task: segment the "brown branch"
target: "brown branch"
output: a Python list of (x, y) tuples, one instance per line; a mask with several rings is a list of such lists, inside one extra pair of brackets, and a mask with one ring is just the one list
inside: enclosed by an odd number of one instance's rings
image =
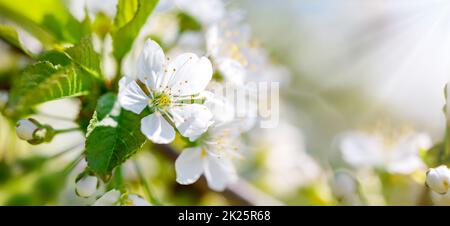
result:
[[(221, 193), (230, 203), (243, 206), (258, 206), (263, 205), (276, 206), (283, 205), (283, 203), (264, 193), (249, 183), (241, 179), (235, 183), (229, 186), (225, 191)], [(164, 156), (174, 162), (178, 156), (178, 153), (174, 149), (167, 145), (154, 144), (153, 148), (157, 150)], [(191, 186), (194, 189), (201, 192), (205, 192), (210, 191), (204, 178), (202, 177), (200, 180)]]

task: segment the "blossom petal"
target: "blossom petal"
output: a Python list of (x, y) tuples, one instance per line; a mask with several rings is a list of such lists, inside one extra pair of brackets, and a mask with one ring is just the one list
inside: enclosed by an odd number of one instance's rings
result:
[(94, 206), (112, 206), (117, 205), (121, 194), (118, 190), (114, 189), (112, 190), (111, 190), (106, 193), (98, 199), (96, 201), (93, 205)]
[(163, 51), (161, 47), (153, 40), (149, 39), (145, 43), (137, 62), (137, 75), (140, 81), (147, 85), (151, 89), (156, 89), (158, 76), (162, 75), (163, 68), (165, 61), (165, 56)]
[(392, 173), (407, 174), (414, 172), (416, 170), (426, 169), (425, 168), (426, 166), (420, 157), (416, 156), (418, 157), (410, 157), (401, 161), (388, 162), (386, 166), (388, 171)]
[(182, 152), (175, 161), (176, 177), (177, 182), (180, 184), (186, 185), (194, 183), (200, 177), (203, 172), (203, 167), (202, 163), (201, 150), (200, 148), (186, 148)]
[(175, 137), (175, 131), (173, 127), (169, 124), (159, 112), (157, 112), (145, 117), (141, 120), (141, 130), (144, 135), (153, 142), (156, 143), (163, 144), (167, 144), (173, 141)]
[(207, 48), (209, 54), (214, 57), (217, 58), (219, 53), (219, 46), (220, 41), (219, 34), (219, 29), (218, 25), (211, 25), (208, 29), (205, 35), (206, 40), (206, 44)]
[(236, 85), (243, 85), (244, 83), (246, 73), (245, 69), (243, 65), (237, 61), (229, 58), (225, 58), (218, 61), (218, 68), (222, 73), (226, 81), (230, 82)]
[(151, 206), (146, 200), (139, 196), (134, 194), (130, 194), (129, 196), (128, 194), (128, 199), (131, 203), (131, 206)]
[(169, 79), (167, 85), (170, 89), (172, 94), (176, 96), (185, 96), (197, 94), (204, 90), (210, 81), (212, 77), (212, 65), (208, 58), (203, 57), (198, 58), (198, 56), (192, 53), (186, 53), (180, 55), (168, 64), (168, 73), (171, 75), (164, 75)]
[(353, 132), (345, 135), (340, 143), (340, 147), (343, 159), (350, 164), (357, 167), (362, 166), (376, 166), (382, 163), (382, 158), (380, 155), (380, 150), (382, 150), (381, 142), (377, 139), (361, 133)]
[(216, 23), (224, 17), (225, 13), (225, 5), (222, 0), (197, 0), (194, 5), (191, 0), (175, 0), (176, 5), (184, 11), (191, 15), (203, 24), (208, 25)]
[(423, 134), (414, 134), (401, 139), (395, 149), (389, 152), (387, 167), (388, 171), (395, 173), (406, 174), (412, 173), (416, 170), (421, 170), (425, 169), (426, 165), (420, 157), (419, 152), (421, 148), (426, 149), (430, 148), (431, 145), (431, 141), (429, 137)]
[(208, 186), (212, 189), (216, 191), (223, 191), (227, 185), (236, 181), (237, 179), (236, 171), (232, 162), (229, 158), (223, 157), (219, 158), (219, 157), (208, 154), (207, 157), (207, 161), (204, 162), (204, 173), (207, 180)]
[(169, 110), (174, 119), (174, 123), (181, 134), (182, 135), (191, 139), (191, 141), (195, 140), (199, 136), (205, 132), (212, 123), (213, 116), (210, 110), (206, 106), (198, 104), (189, 104), (186, 105), (174, 107)]
[(222, 123), (231, 122), (234, 118), (235, 111), (234, 107), (231, 102), (227, 99), (220, 95), (215, 94), (208, 91), (201, 92), (201, 96), (205, 97), (205, 100), (204, 105), (208, 107), (212, 113), (214, 118), (214, 121)]
[(121, 89), (121, 92), (119, 92), (118, 99), (121, 106), (125, 109), (133, 112), (137, 114), (140, 114), (145, 107), (147, 106), (149, 97), (146, 95), (135, 81), (130, 81), (125, 87)]
[(132, 78), (128, 76), (124, 76), (119, 80), (118, 85), (119, 83), (119, 93), (125, 89), (128, 84), (132, 81), (133, 81), (133, 78)]

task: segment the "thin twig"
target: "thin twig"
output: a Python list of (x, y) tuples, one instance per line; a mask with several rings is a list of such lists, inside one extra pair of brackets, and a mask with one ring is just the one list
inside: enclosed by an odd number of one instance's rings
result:
[(70, 132), (78, 131), (81, 129), (78, 127), (75, 128), (63, 129), (61, 129), (55, 130), (55, 134), (67, 133)]

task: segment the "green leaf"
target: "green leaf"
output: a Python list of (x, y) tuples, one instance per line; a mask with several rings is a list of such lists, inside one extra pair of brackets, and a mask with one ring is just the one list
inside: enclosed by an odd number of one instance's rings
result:
[(80, 43), (64, 50), (52, 50), (44, 53), (38, 56), (37, 59), (39, 61), (48, 61), (55, 65), (59, 65), (66, 66), (72, 63), (72, 62), (76, 64), (87, 72), (94, 76), (99, 78), (101, 74), (100, 63), (100, 57), (98, 53), (94, 51), (92, 43), (90, 38), (87, 37), (82, 39)]
[(444, 149), (444, 145), (443, 143), (439, 143), (437, 144), (436, 144), (428, 150), (421, 153), (419, 154), (422, 154), (422, 158), (429, 168), (430, 167), (436, 167), (440, 165), (444, 162), (441, 156), (441, 152), (442, 154), (445, 150)]
[(72, 63), (72, 61), (68, 55), (64, 52), (63, 52), (56, 50), (53, 50), (46, 52), (36, 57), (36, 60), (39, 61), (47, 61), (53, 64), (53, 65), (57, 65), (66, 66)]
[(96, 77), (100, 77), (101, 73), (100, 68), (100, 58), (99, 54), (94, 51), (91, 39), (89, 38), (83, 38), (80, 43), (70, 48), (65, 50), (65, 51), (75, 63)]
[(32, 55), (28, 50), (23, 47), (15, 28), (14, 28), (10, 26), (0, 24), (0, 38), (23, 52), (24, 53), (30, 56), (32, 56)]
[(48, 101), (66, 97), (85, 95), (89, 92), (92, 86), (93, 82), (92, 76), (88, 74), (83, 70), (75, 65), (71, 64), (65, 67), (57, 66), (45, 61), (36, 63), (30, 66), (24, 71), (19, 79), (14, 83), (7, 106), (7, 113), (14, 114), (27, 113), (34, 105)]
[[(94, 113), (94, 115), (89, 126), (86, 142), (86, 157), (89, 167), (99, 176), (106, 180), (110, 179), (114, 168), (120, 165), (133, 155), (135, 154), (138, 149), (142, 147), (146, 140), (145, 136), (140, 132), (140, 121), (143, 115), (148, 114), (148, 112), (144, 112), (140, 115), (135, 114), (132, 112), (121, 109), (119, 115), (102, 119), (105, 120), (114, 120), (113, 126), (111, 123), (103, 123), (99, 118), (99, 112)], [(107, 93), (106, 96), (101, 97), (97, 108), (103, 116), (107, 110), (112, 108), (110, 103), (115, 100), (115, 96)]]
[(115, 94), (111, 93), (106, 93), (108, 94), (103, 95), (98, 101), (96, 108), (97, 117), (99, 121), (100, 121), (110, 114), (114, 106), (116, 101), (116, 97)]
[(86, 30), (83, 24), (75, 19), (70, 13), (63, 3), (65, 1), (55, 0), (24, 0), (18, 1), (0, 0), (0, 16), (15, 22), (34, 35), (46, 45), (50, 45), (56, 41), (73, 43), (77, 43), (86, 34)]
[(138, 0), (119, 0), (117, 6), (117, 13), (115, 18), (114, 19), (114, 25), (118, 28), (122, 27), (132, 20), (138, 8)]
[[(118, 6), (118, 15), (115, 20), (116, 30), (112, 35), (113, 43), (113, 54), (116, 59), (120, 60), (128, 53), (132, 46), (135, 39), (139, 33), (140, 29), (146, 22), (148, 18), (157, 4), (158, 0), (136, 0), (138, 1), (120, 0)], [(131, 18), (130, 14), (133, 9), (135, 9), (134, 16)], [(134, 2), (137, 2), (137, 7), (134, 7)]]
[(189, 31), (199, 31), (202, 29), (202, 25), (194, 18), (186, 13), (180, 12), (177, 17), (178, 17), (180, 29), (180, 32)]
[(57, 199), (59, 194), (63, 190), (67, 176), (67, 171), (58, 171), (56, 172), (52, 172), (48, 174), (44, 175), (36, 181), (33, 185), (33, 196), (36, 202), (36, 205), (44, 205), (48, 203)]

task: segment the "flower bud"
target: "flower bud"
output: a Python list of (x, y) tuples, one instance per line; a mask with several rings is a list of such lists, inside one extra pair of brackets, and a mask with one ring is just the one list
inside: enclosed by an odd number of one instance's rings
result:
[(29, 141), (34, 139), (34, 134), (39, 127), (40, 126), (35, 120), (30, 118), (31, 119), (23, 119), (18, 121), (16, 125), (16, 133), (19, 138), (24, 140)]
[(428, 187), (435, 192), (441, 194), (446, 194), (449, 188), (450, 184), (450, 170), (445, 165), (441, 165), (440, 167), (434, 168), (429, 169), (426, 174), (426, 186)]
[(19, 138), (24, 140), (31, 144), (40, 144), (44, 142), (50, 142), (53, 138), (55, 134), (55, 133), (54, 129), (50, 126), (48, 125), (44, 125), (40, 124), (37, 120), (30, 118), (26, 119), (23, 119), (18, 121), (16, 125), (16, 133)]
[(448, 192), (445, 194), (439, 194), (433, 191), (430, 192), (431, 196), (431, 199), (434, 205), (437, 206), (450, 206), (450, 192)]
[(128, 204), (132, 206), (150, 206), (150, 205), (146, 200), (141, 197), (137, 195), (132, 194), (128, 196)]
[(76, 181), (76, 194), (81, 197), (86, 198), (90, 197), (91, 196), (95, 193), (99, 185), (99, 181), (97, 177), (88, 175), (82, 177)]
[(332, 192), (335, 197), (340, 204), (347, 205), (359, 205), (363, 204), (360, 194), (359, 190), (359, 186), (358, 182), (353, 175), (347, 172), (343, 171), (338, 171), (340, 172), (336, 172), (331, 183)]
[(337, 172), (334, 176), (331, 184), (331, 188), (333, 193), (336, 198), (341, 199), (345, 199), (349, 197), (353, 196), (357, 194), (358, 186), (356, 179), (351, 175), (349, 173), (343, 172)]
[(96, 201), (93, 205), (94, 206), (114, 206), (118, 204), (120, 200), (121, 194), (118, 190), (114, 189), (112, 190), (111, 190), (106, 193), (98, 199)]

